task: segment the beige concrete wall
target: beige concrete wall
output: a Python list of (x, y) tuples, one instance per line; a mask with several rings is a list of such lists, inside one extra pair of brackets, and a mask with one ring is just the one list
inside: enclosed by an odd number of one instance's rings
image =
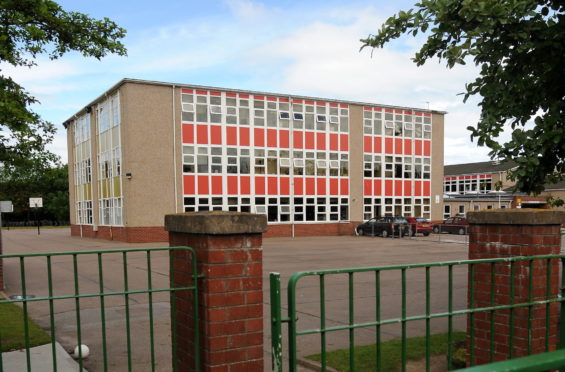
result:
[[(450, 205), (451, 209), (450, 214), (451, 216), (455, 216), (459, 214), (459, 206), (464, 204), (465, 208), (465, 213), (466, 215), (469, 211), (473, 211), (475, 205), (479, 205), (481, 210), (487, 210), (488, 205), (492, 205), (492, 209), (498, 209), (499, 207), (499, 200), (494, 198), (489, 200), (471, 201), (467, 200), (463, 201), (462, 200), (452, 201), (444, 201), (445, 205)], [(502, 200), (500, 203), (500, 206), (503, 206), (507, 208), (511, 208), (511, 201)], [(443, 208), (442, 210), (442, 214), (437, 220), (443, 219)]]
[(350, 221), (363, 221), (363, 107), (356, 105), (349, 105), (350, 129), (350, 136), (349, 140), (350, 152), (350, 168), (349, 172), (350, 178)]
[(75, 149), (74, 144), (74, 126), (72, 123), (67, 130), (67, 141), (68, 171), (69, 193), (69, 200), (70, 224), (76, 224), (76, 210), (75, 206), (76, 200), (76, 196), (74, 172)]
[[(120, 89), (120, 101), (122, 116), (121, 134), (122, 144), (123, 168), (122, 172), (124, 192), (124, 226), (162, 226), (164, 222), (164, 215), (175, 212), (175, 191), (173, 156), (176, 147), (173, 143), (173, 100), (171, 87), (125, 83)], [(126, 178), (126, 173), (132, 173), (131, 179)]]
[(443, 188), (444, 166), (444, 114), (434, 113), (432, 115), (432, 136), (431, 183), (431, 220), (442, 219), (443, 213)]
[[(560, 199), (565, 201), (565, 190), (552, 190), (548, 191), (545, 191), (540, 194), (540, 196), (545, 198), (549, 197), (560, 198)], [(565, 206), (557, 208), (553, 208), (555, 209), (562, 210), (565, 210)]]

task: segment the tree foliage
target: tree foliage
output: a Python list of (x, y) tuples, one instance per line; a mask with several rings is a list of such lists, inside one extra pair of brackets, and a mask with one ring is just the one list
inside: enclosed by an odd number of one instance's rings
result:
[(16, 67), (33, 67), (36, 63), (36, 58), (43, 54), (52, 59), (56, 59), (71, 51), (78, 51), (84, 56), (100, 59), (110, 53), (126, 55), (125, 46), (120, 41), (125, 35), (125, 31), (109, 19), (97, 20), (81, 13), (64, 11), (55, 1), (45, 0), (0, 0), (0, 164), (7, 166), (25, 167), (33, 165), (34, 159), (47, 158), (54, 160), (53, 156), (46, 151), (45, 146), (52, 141), (55, 130), (53, 124), (43, 120), (29, 108), (38, 101), (15, 81), (1, 72), (2, 65), (9, 64)]
[[(480, 96), (481, 115), (478, 124), (467, 127), (471, 132), (471, 139), (477, 139), (478, 145), (490, 147), (491, 158), (514, 161), (519, 165), (509, 176), (516, 181), (516, 190), (536, 194), (544, 190), (544, 184), (557, 182), (565, 178), (565, 132), (563, 127), (565, 108), (565, 69), (562, 61), (565, 54), (565, 2), (558, 0), (421, 0), (413, 9), (402, 11), (388, 19), (377, 34), (362, 40), (363, 47), (381, 48), (387, 43), (405, 34), (415, 36), (419, 33), (424, 33), (426, 40), (413, 59), (417, 65), (423, 65), (427, 60), (437, 57), (445, 62), (449, 69), (472, 60), (480, 69), (478, 77), (465, 86), (464, 101), (475, 95)], [(508, 127), (512, 132), (512, 138), (506, 143), (497, 142), (497, 138)]]

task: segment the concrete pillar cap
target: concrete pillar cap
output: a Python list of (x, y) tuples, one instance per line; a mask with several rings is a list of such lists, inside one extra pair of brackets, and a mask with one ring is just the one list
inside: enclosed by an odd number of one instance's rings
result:
[(165, 215), (165, 231), (194, 234), (219, 235), (246, 234), (261, 233), (265, 232), (267, 228), (267, 220), (266, 215), (237, 212), (211, 211), (205, 211), (201, 212), (191, 212)]
[(512, 225), (559, 225), (565, 223), (565, 211), (561, 211), (548, 209), (529, 209), (495, 209), (483, 211), (470, 211), (467, 215), (467, 219), (470, 224), (489, 224)]

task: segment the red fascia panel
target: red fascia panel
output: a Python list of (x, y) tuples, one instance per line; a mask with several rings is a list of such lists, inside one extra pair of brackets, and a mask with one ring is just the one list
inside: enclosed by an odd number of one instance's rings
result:
[(317, 101), (316, 104), (318, 106), (325, 106), (326, 104), (326, 102), (321, 102)]
[(227, 190), (229, 195), (237, 195), (239, 194), (238, 189), (238, 176), (228, 176), (227, 179)]
[(403, 195), (403, 181), (401, 180), (395, 180), (394, 183), (394, 195), (398, 196)]
[(199, 95), (208, 95), (208, 92), (206, 91), (200, 90), (196, 90), (196, 94)]
[(279, 102), (284, 102), (288, 103), (289, 101), (289, 99), (287, 98), (279, 98), (279, 100), (278, 98)]
[(385, 180), (385, 196), (392, 196), (393, 194), (393, 181), (391, 180)]
[(412, 141), (411, 139), (407, 139), (405, 140), (404, 141), (404, 154), (407, 155), (412, 155)]
[(404, 110), (403, 113), (409, 115), (413, 114), (412, 113), (412, 111), (408, 110)]
[(423, 113), (418, 111), (417, 111), (413, 113), (415, 114), (413, 115), (419, 116), (423, 116)]
[(402, 114), (403, 112), (403, 110), (395, 110), (394, 112), (397, 114)]
[(414, 190), (414, 196), (422, 196), (422, 181), (415, 181)]
[(488, 174), (487, 173), (486, 178), (492, 178), (492, 174)]
[(417, 156), (421, 156), (422, 154), (422, 140), (415, 140), (415, 155)]
[(228, 93), (230, 92), (226, 93), (226, 97), (231, 97), (233, 98), (237, 96), (236, 93)]
[(215, 195), (221, 195), (223, 194), (222, 189), (222, 176), (211, 176), (211, 184), (212, 194)]
[(365, 105), (364, 110), (365, 111), (372, 111), (372, 108), (370, 107), (366, 107)]
[(387, 113), (392, 113), (395, 111), (392, 109), (386, 108), (383, 110)]
[(310, 105), (314, 105), (314, 101), (311, 101), (307, 100), (303, 102), (305, 103), (303, 104)]
[(245, 127), (240, 127), (239, 130), (239, 136), (240, 146), (250, 146), (250, 129)]
[(364, 146), (363, 151), (366, 152), (372, 152), (372, 151), (373, 145), (372, 147), (373, 142), (373, 138), (369, 136), (364, 136)]
[(250, 176), (240, 176), (240, 194), (245, 195), (250, 195), (251, 193), (250, 180)]
[(365, 179), (364, 182), (364, 191), (363, 195), (365, 196), (369, 196), (373, 195), (373, 184), (372, 180), (368, 179)]
[(431, 156), (431, 141), (425, 140), (424, 141), (424, 156)]
[(465, 179), (471, 179), (471, 178), (470, 174), (469, 176), (465, 176)]
[(382, 108), (378, 107), (374, 107), (373, 110), (373, 111), (377, 111), (382, 112)]
[(317, 181), (317, 195), (326, 195), (326, 178), (318, 178)]
[(330, 107), (338, 107), (338, 104), (336, 103), (330, 103)]
[(412, 196), (412, 181), (408, 180), (406, 181), (404, 181), (404, 196)]
[(340, 134), (340, 151), (349, 151), (349, 139), (347, 134)]
[(255, 194), (258, 195), (265, 195), (265, 177), (255, 177)]
[(349, 182), (348, 178), (341, 178), (340, 181), (340, 195), (344, 196), (349, 195)]
[(271, 195), (278, 195), (278, 178), (276, 177), (268, 177), (268, 194)]
[(254, 100), (264, 100), (265, 98), (264, 96), (254, 95)]
[(393, 154), (393, 140), (394, 139), (386, 137), (388, 138), (385, 138), (385, 149), (384, 153), (387, 154)]
[(290, 142), (289, 138), (290, 134), (288, 130), (280, 130), (279, 133), (279, 147), (284, 148), (289, 148), (290, 146)]
[(303, 138), (303, 132), (301, 131), (294, 131), (293, 134), (293, 148), (301, 149), (304, 147)]
[(329, 146), (331, 151), (338, 151), (338, 135), (336, 134), (330, 134), (329, 139), (330, 137), (329, 143), (330, 141)]
[(429, 181), (423, 181), (424, 190), (423, 192), (424, 196), (431, 196), (431, 182)]
[(336, 178), (330, 178), (330, 195), (338, 195), (339, 191), (339, 186), (338, 179)]
[(214, 125), (210, 126), (211, 135), (211, 137), (210, 143), (216, 145), (221, 145), (222, 143), (222, 130), (221, 126)]
[(340, 108), (347, 108), (350, 106), (347, 104), (340, 104)]
[(210, 95), (213, 96), (221, 96), (221, 92), (211, 91), (210, 90)]
[(197, 127), (197, 143), (200, 144), (208, 144), (208, 126), (206, 125), (198, 124)]
[(306, 131), (305, 134), (305, 148), (308, 149), (314, 149), (315, 147), (314, 133), (312, 132)]
[(254, 146), (260, 147), (264, 147), (265, 146), (264, 131), (265, 133), (264, 129), (256, 128), (254, 128)]
[(302, 104), (303, 102), (303, 100), (301, 99), (293, 99), (292, 101), (293, 103)]
[(381, 196), (383, 194), (382, 191), (382, 180), (378, 180), (378, 179), (373, 181), (373, 195), (377, 196)]
[(279, 178), (280, 184), (280, 195), (290, 195), (290, 178), (288, 177), (281, 177)]
[(198, 176), (198, 194), (201, 195), (208, 195), (209, 193), (209, 176)]
[(314, 195), (316, 194), (315, 189), (315, 178), (306, 178), (305, 181), (305, 194), (308, 195)]
[(276, 102), (277, 100), (277, 98), (275, 97), (267, 97), (267, 101), (272, 101)]
[(374, 153), (382, 153), (382, 137), (375, 137), (373, 138), (374, 146)]
[(183, 193), (186, 195), (194, 195), (196, 194), (195, 181), (195, 176), (193, 175), (184, 175), (183, 180)]
[(226, 129), (226, 141), (227, 145), (234, 146), (238, 145), (237, 144), (237, 132), (238, 128), (237, 127), (227, 126)]
[(480, 177), (477, 175), (473, 175), (472, 177), (473, 179), (477, 179)]
[(277, 147), (277, 130), (275, 129), (268, 129), (267, 132), (267, 147)]
[(247, 94), (239, 94), (239, 98), (245, 99), (249, 99), (249, 95)]
[(299, 177), (295, 177), (297, 178), (294, 178), (294, 195), (303, 195), (304, 191), (304, 182), (303, 178)]
[(316, 146), (317, 150), (325, 150), (326, 148), (326, 134), (324, 133), (316, 133)]
[(431, 117), (432, 116), (431, 113), (424, 113), (424, 116), (427, 117)]
[(183, 124), (182, 127), (182, 139), (183, 143), (190, 143), (190, 144), (194, 143), (194, 125), (192, 124)]
[(181, 91), (182, 93), (191, 94), (193, 93), (193, 90), (191, 89), (181, 89)]
[(403, 139), (399, 138), (395, 138), (394, 140), (395, 144), (394, 153), (397, 154), (403, 154), (403, 147), (402, 149), (403, 143)]

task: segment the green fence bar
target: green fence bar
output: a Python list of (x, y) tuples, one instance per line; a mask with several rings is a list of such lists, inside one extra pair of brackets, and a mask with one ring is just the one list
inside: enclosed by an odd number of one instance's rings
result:
[[(175, 293), (179, 291), (192, 291), (192, 305), (195, 322), (194, 343), (195, 350), (199, 350), (200, 346), (198, 321), (198, 286), (197, 282), (198, 278), (196, 256), (193, 250), (187, 247), (165, 247), (163, 248), (149, 248), (98, 250), (82, 251), (0, 255), (6, 268), (13, 260), (19, 264), (19, 278), (21, 289), (21, 296), (8, 299), (0, 299), (0, 303), (22, 304), (24, 339), (26, 366), (21, 365), (24, 370), (31, 371), (33, 360), (30, 353), (30, 332), (28, 320), (32, 314), (28, 307), (29, 303), (44, 302), (48, 305), (52, 361), (52, 370), (57, 372), (58, 365), (56, 357), (56, 343), (58, 334), (55, 313), (55, 307), (58, 301), (70, 300), (74, 301), (74, 310), (76, 322), (76, 344), (81, 346), (83, 339), (81, 312), (81, 299), (94, 298), (99, 298), (101, 330), (102, 365), (94, 368), (108, 372), (108, 349), (113, 347), (114, 340), (106, 338), (106, 297), (123, 296), (125, 303), (125, 322), (127, 345), (128, 370), (132, 370), (135, 350), (132, 343), (130, 295), (143, 294), (148, 296), (149, 338), (150, 345), (151, 370), (155, 372), (157, 360), (155, 354), (153, 293), (170, 293), (172, 301), (171, 306), (173, 312), (175, 308)], [(192, 258), (192, 281), (191, 285), (178, 286), (172, 282), (172, 276), (168, 287), (156, 288), (152, 280), (152, 253), (159, 252), (172, 252), (181, 250), (188, 251)], [(46, 258), (46, 273), (47, 295), (39, 295), (35, 297), (28, 297), (29, 288), (26, 273), (26, 264), (30, 258), (36, 259), (41, 258)], [(132, 253), (142, 253), (146, 255), (147, 275), (147, 288), (130, 290), (128, 271), (128, 259)], [(104, 286), (104, 257), (117, 254), (122, 256), (123, 284), (123, 290), (110, 290)], [(60, 289), (56, 288), (53, 278), (55, 258), (70, 257), (72, 261), (72, 289), (67, 293), (61, 293)], [(98, 267), (97, 278), (89, 279), (93, 282), (97, 281), (96, 286), (98, 291), (87, 293), (79, 286), (79, 278), (83, 277), (79, 263), (80, 257), (94, 256)], [(77, 362), (79, 370), (83, 371), (83, 350), (79, 346)], [(195, 361), (194, 370), (198, 372), (201, 368), (199, 353), (195, 353)], [(172, 340), (172, 349), (176, 348), (175, 338), (176, 334), (173, 325)], [(2, 353), (0, 353), (0, 372), (4, 372)], [(173, 367), (177, 370), (177, 359), (173, 358)], [(2, 336), (0, 333), (0, 350), (3, 343)], [(175, 318), (171, 317), (171, 324), (175, 325)], [(10, 283), (16, 288), (19, 283)]]
[[(453, 368), (454, 319), (458, 316), (468, 316), (469, 349), (471, 366), (475, 363), (475, 330), (476, 314), (487, 314), (490, 327), (490, 345), (494, 345), (494, 337), (496, 330), (495, 315), (500, 311), (508, 311), (510, 334), (513, 338), (514, 313), (517, 308), (532, 309), (543, 305), (547, 310), (545, 324), (550, 326), (549, 311), (555, 302), (565, 309), (565, 280), (563, 275), (561, 281), (561, 296), (551, 298), (550, 286), (552, 277), (551, 264), (552, 260), (559, 259), (563, 267), (565, 255), (541, 255), (537, 256), (501, 258), (374, 267), (295, 272), (289, 279), (287, 288), (288, 304), (288, 371), (297, 371), (297, 340), (300, 336), (320, 334), (321, 370), (327, 370), (328, 357), (327, 338), (331, 332), (348, 331), (349, 371), (355, 371), (355, 330), (371, 327), (375, 332), (377, 345), (382, 342), (383, 326), (400, 325), (400, 342), (401, 370), (405, 370), (407, 361), (407, 326), (410, 322), (425, 321), (425, 370), (430, 371), (431, 348), (431, 323), (433, 319), (447, 318), (447, 360), (449, 369)], [(509, 276), (514, 279), (519, 267), (529, 268), (530, 295), (524, 300), (519, 301), (512, 299), (507, 304), (496, 304), (497, 273), (496, 265), (508, 266)], [(299, 296), (301, 279), (313, 276), (319, 277), (319, 289), (320, 313), (319, 328), (310, 328), (300, 327), (296, 300)], [(348, 320), (344, 323), (327, 326), (327, 283), (330, 277), (336, 277), (347, 273), (348, 296), (342, 300), (347, 301), (348, 313)], [(374, 273), (375, 319), (362, 322), (355, 322), (355, 311), (356, 303), (353, 277), (357, 278), (357, 273)], [(471, 294), (468, 298), (467, 307), (455, 309), (454, 298), (454, 272), (457, 267), (468, 269), (469, 293), (474, 293), (476, 287), (473, 280), (479, 275), (488, 274), (486, 284), (490, 286), (480, 301)], [(385, 293), (381, 287), (382, 278), (385, 272), (400, 272), (401, 312), (400, 317), (382, 319), (382, 297)], [(277, 313), (281, 309), (280, 299), (272, 295), (280, 290), (280, 282), (271, 282), (271, 310), (273, 333), (277, 337), (273, 342), (273, 370), (281, 371), (282, 361), (280, 357), (281, 323), (285, 323)], [(441, 280), (441, 276), (434, 277), (435, 268), (447, 267), (447, 310), (432, 312), (433, 284), (435, 280)], [(407, 303), (407, 291), (413, 280), (424, 280), (425, 284), (425, 311), (419, 315), (408, 314)], [(536, 265), (536, 261), (548, 262), (545, 298), (533, 297), (533, 269)], [(382, 364), (381, 348), (377, 346), (375, 351), (376, 370), (380, 371), (387, 367)], [(560, 322), (560, 347), (565, 347), (565, 331), (564, 322)], [(419, 269), (425, 269), (417, 279), (407, 275)], [(528, 328), (533, 327), (534, 322), (532, 318), (533, 310), (529, 310)], [(509, 293), (513, 297), (516, 291), (511, 279)], [(491, 346), (490, 361), (494, 360), (495, 355)], [(513, 339), (507, 343), (513, 348)], [(550, 346), (546, 339), (546, 349)], [(546, 329), (546, 338), (550, 333)], [(271, 273), (271, 281), (275, 277)]]
[(565, 349), (556, 351), (532, 355), (520, 358), (504, 361), (458, 370), (458, 372), (538, 372), (551, 370), (563, 367), (565, 367)]
[(279, 273), (270, 273), (270, 291), (271, 313), (271, 334), (272, 348), (271, 346), (272, 354), (272, 370), (276, 372), (283, 372), (282, 357), (282, 327), (281, 323), (282, 319), (281, 312), (281, 298), (280, 275)]

